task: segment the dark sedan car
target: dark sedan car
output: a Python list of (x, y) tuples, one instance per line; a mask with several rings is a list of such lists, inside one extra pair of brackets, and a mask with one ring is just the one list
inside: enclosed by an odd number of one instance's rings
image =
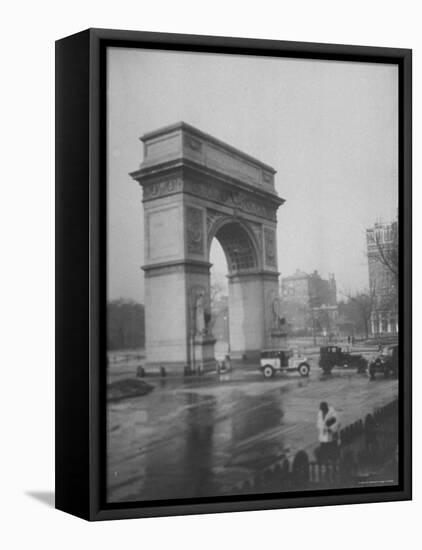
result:
[(395, 345), (385, 346), (381, 351), (379, 355), (370, 363), (369, 368), (369, 375), (371, 379), (375, 378), (377, 374), (382, 374), (386, 378), (390, 376), (397, 377), (398, 375), (398, 346), (396, 343)]
[(365, 372), (367, 367), (367, 361), (361, 354), (353, 354), (349, 352), (343, 351), (341, 347), (331, 345), (329, 346), (324, 346), (320, 348), (320, 354), (319, 365), (326, 374), (330, 374), (334, 367), (351, 368), (355, 368), (360, 373)]

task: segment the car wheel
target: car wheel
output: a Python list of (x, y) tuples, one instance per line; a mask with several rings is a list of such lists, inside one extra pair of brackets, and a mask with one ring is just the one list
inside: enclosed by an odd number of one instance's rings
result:
[(302, 377), (306, 377), (309, 376), (310, 368), (308, 364), (306, 363), (301, 363), (298, 368), (298, 370), (300, 374)]
[(265, 378), (272, 378), (274, 374), (274, 370), (273, 369), (270, 365), (266, 365), (263, 369), (263, 371), (262, 371)]

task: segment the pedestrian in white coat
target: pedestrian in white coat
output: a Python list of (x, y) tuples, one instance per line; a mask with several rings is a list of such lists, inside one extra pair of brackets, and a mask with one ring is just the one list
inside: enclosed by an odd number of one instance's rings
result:
[(318, 438), (320, 445), (315, 453), (318, 461), (334, 460), (338, 455), (340, 422), (338, 413), (333, 406), (329, 406), (327, 402), (321, 402), (320, 405), (317, 417), (317, 422)]

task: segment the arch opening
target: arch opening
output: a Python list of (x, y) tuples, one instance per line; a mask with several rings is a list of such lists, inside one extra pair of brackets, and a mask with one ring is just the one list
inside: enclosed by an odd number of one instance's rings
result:
[(226, 257), (227, 263), (228, 273), (231, 274), (241, 271), (256, 269), (258, 266), (257, 252), (251, 237), (243, 226), (237, 222), (230, 222), (220, 226), (213, 237), (218, 241), (222, 248)]
[(212, 265), (210, 269), (210, 295), (211, 317), (211, 327), (212, 333), (216, 341), (215, 346), (215, 353), (216, 359), (221, 360), (230, 352), (229, 331), (229, 288), (227, 275), (228, 268), (226, 255), (221, 245), (217, 239), (213, 237), (210, 248), (210, 262)]
[(221, 222), (210, 235), (211, 239), (209, 246), (209, 258), (212, 265), (210, 272), (210, 298), (212, 319), (211, 324), (212, 333), (216, 341), (215, 352), (217, 358), (221, 359), (227, 353), (231, 356), (233, 352), (240, 358), (250, 344), (254, 345), (254, 341), (261, 339), (262, 326), (261, 301), (262, 292), (260, 287), (261, 283), (256, 274), (259, 263), (258, 249), (251, 230), (244, 224), (236, 220), (226, 220)]

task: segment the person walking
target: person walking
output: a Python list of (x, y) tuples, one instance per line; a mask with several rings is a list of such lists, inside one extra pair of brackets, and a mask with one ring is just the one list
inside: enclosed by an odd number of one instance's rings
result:
[(316, 457), (319, 462), (336, 459), (338, 456), (339, 436), (340, 424), (338, 413), (333, 406), (329, 406), (327, 402), (320, 402), (317, 418), (318, 439), (320, 444), (315, 453)]

